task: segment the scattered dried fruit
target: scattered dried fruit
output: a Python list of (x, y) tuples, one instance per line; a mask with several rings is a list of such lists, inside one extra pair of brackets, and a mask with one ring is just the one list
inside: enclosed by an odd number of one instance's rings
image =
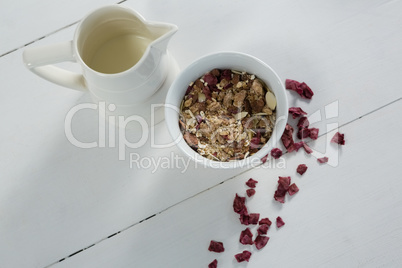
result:
[(305, 164), (300, 164), (297, 168), (297, 173), (300, 173), (298, 174), (303, 175), (306, 171), (308, 168)]
[(259, 213), (250, 213), (249, 218), (249, 224), (253, 224), (254, 225), (258, 224), (258, 222), (260, 215)]
[(251, 178), (246, 182), (246, 183), (247, 186), (251, 188), (255, 188), (257, 183), (259, 182)]
[(266, 224), (262, 224), (262, 226), (261, 224), (257, 230), (257, 232), (259, 235), (263, 234), (267, 234), (267, 232), (269, 228), (270, 227)]
[(318, 128), (310, 128), (309, 131), (309, 137), (314, 140), (316, 140), (318, 138), (319, 130)]
[(327, 163), (329, 159), (327, 158), (329, 157), (321, 157), (323, 158), (319, 158), (316, 160), (320, 163)]
[(236, 213), (241, 214), (242, 211), (244, 211), (245, 205), (245, 197), (243, 197), (239, 196), (236, 192), (235, 198), (233, 204), (233, 208)]
[(282, 155), (282, 150), (281, 150), (278, 148), (274, 148), (271, 150), (271, 154), (274, 159), (277, 159), (281, 157)]
[(255, 240), (254, 242), (257, 249), (259, 250), (263, 248), (268, 243), (269, 239), (269, 237), (260, 235), (258, 235)]
[(335, 134), (331, 140), (332, 143), (336, 143), (340, 145), (345, 145), (344, 134), (342, 134), (338, 132), (336, 133)]
[(208, 266), (208, 268), (217, 268), (217, 267), (218, 262), (216, 258), (215, 260), (211, 262)]
[(261, 225), (265, 224), (269, 226), (271, 226), (272, 222), (268, 219), (270, 218), (264, 218), (260, 220), (259, 223)]
[(252, 254), (250, 251), (244, 250), (243, 252), (235, 255), (236, 260), (240, 263), (241, 262), (245, 261), (249, 262), (250, 258)]
[(281, 137), (282, 142), (284, 146), (287, 150), (288, 152), (292, 152), (294, 149), (293, 131), (294, 131), (293, 127), (288, 124), (286, 124), (284, 132)]
[(250, 229), (248, 228), (247, 228), (241, 232), (239, 241), (240, 241), (241, 244), (248, 245), (246, 244), (252, 245), (253, 243), (252, 239), (253, 235)]
[(212, 252), (214, 252), (219, 253), (224, 252), (224, 247), (222, 242), (219, 242), (212, 240), (211, 239), (210, 244), (208, 250)]
[(307, 154), (311, 154), (313, 151), (306, 143), (302, 141), (302, 145), (304, 149)]
[(312, 90), (308, 86), (307, 84), (303, 82), (301, 83), (295, 80), (287, 79), (286, 78), (285, 85), (286, 89), (294, 91), (298, 93), (299, 94), (301, 98), (307, 99), (311, 99), (314, 94)]
[(265, 156), (261, 158), (261, 162), (264, 164), (267, 160), (269, 154), (265, 155)]
[(282, 218), (278, 216), (276, 219), (276, 226), (279, 228), (283, 226), (284, 224), (285, 226), (285, 223)]
[(285, 198), (287, 191), (289, 188), (291, 180), (291, 177), (279, 177), (277, 190), (275, 191), (274, 195), (274, 199), (279, 202), (282, 203), (286, 202), (285, 201)]
[(297, 125), (298, 129), (308, 128), (309, 126), (309, 122), (307, 117), (301, 117), (298, 122)]
[(294, 119), (302, 115), (307, 115), (307, 113), (303, 111), (300, 107), (292, 107), (290, 108), (289, 109), (289, 113), (292, 115), (293, 119)]
[(299, 190), (299, 189), (295, 183), (294, 183), (290, 185), (288, 189), (288, 192), (290, 196), (291, 196), (298, 192)]
[(256, 192), (254, 189), (247, 189), (246, 192), (247, 196), (249, 197), (253, 196)]

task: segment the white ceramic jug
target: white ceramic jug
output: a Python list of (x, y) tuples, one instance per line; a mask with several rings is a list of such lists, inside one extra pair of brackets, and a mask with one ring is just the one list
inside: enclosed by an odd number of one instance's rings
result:
[[(73, 40), (58, 44), (28, 48), (23, 52), (23, 61), (31, 71), (45, 79), (62, 86), (83, 91), (89, 91), (95, 101), (104, 101), (109, 104), (113, 104), (119, 107), (133, 107), (137, 104), (143, 104), (155, 94), (164, 82), (168, 74), (169, 56), (166, 51), (170, 39), (177, 30), (177, 26), (166, 23), (146, 22), (143, 17), (133, 10), (119, 5), (110, 5), (94, 10), (84, 17), (77, 27)], [(75, 73), (53, 65), (53, 64), (65, 61), (72, 61), (81, 65), (82, 73)], [(130, 112), (136, 109), (125, 109)]]

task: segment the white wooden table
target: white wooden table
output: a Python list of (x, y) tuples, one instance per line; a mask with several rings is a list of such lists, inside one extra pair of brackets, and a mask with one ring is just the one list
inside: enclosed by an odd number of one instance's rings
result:
[[(78, 21), (91, 10), (102, 5), (116, 3), (108, 0), (97, 1), (3, 0), (0, 4), (0, 229), (0, 267), (205, 267), (216, 258), (220, 267), (402, 267), (402, 196), (401, 131), (402, 93), (400, 79), (402, 71), (402, 0), (326, 1), (310, 0), (301, 2), (289, 1), (226, 0), (216, 1), (165, 1), (127, 0), (120, 4), (136, 10), (148, 20), (174, 23), (180, 28), (169, 45), (169, 50), (182, 69), (202, 55), (218, 51), (233, 50), (254, 55), (273, 67), (283, 80), (288, 78), (306, 82), (315, 92), (313, 99), (307, 103), (288, 91), (289, 106), (298, 106), (309, 113), (312, 125), (320, 129), (320, 138), (308, 144), (319, 154), (330, 155), (330, 162), (321, 166), (314, 157), (303, 152), (285, 154), (281, 159), (283, 165), (272, 165), (272, 161), (248, 170), (215, 170), (193, 165), (174, 147), (161, 149), (153, 148), (149, 142), (139, 149), (128, 149), (126, 154), (164, 161), (166, 166), (158, 167), (149, 162), (130, 166), (130, 159), (118, 161), (118, 148), (79, 149), (66, 139), (64, 121), (70, 109), (89, 100), (87, 95), (52, 84), (32, 74), (22, 65), (23, 46), (38, 46), (71, 39)], [(272, 220), (281, 215), (286, 224), (280, 230), (271, 225), (268, 245), (259, 251), (253, 247), (239, 244), (239, 234), (247, 226), (241, 225), (232, 208), (234, 194), (244, 195), (247, 188), (244, 183), (251, 177), (258, 180), (255, 196), (247, 200), (248, 209)], [(73, 133), (82, 141), (98, 141), (98, 120), (96, 112), (84, 111), (73, 117)], [(272, 200), (279, 176), (290, 176), (301, 190), (282, 205)], [(346, 145), (340, 148), (326, 143), (338, 125), (340, 133), (345, 133)], [(161, 143), (171, 140), (163, 121), (155, 127), (155, 141)], [(209, 240), (223, 241), (225, 248), (223, 253), (208, 252)], [(244, 250), (252, 251), (250, 263), (237, 263), (233, 256)], [(309, 168), (303, 176), (296, 174), (296, 166), (304, 162)], [(254, 233), (257, 226), (249, 226)], [(136, 137), (128, 131), (127, 137)]]

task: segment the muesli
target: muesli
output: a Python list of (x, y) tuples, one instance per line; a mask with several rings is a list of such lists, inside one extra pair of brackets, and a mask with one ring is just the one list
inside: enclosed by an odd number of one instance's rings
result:
[(217, 161), (223, 161), (240, 160), (252, 155), (258, 151), (268, 141), (272, 134), (276, 118), (276, 97), (264, 82), (253, 74), (226, 69), (213, 69), (196, 80), (189, 85), (180, 107), (179, 125), (184, 138), (190, 147), (206, 158)]

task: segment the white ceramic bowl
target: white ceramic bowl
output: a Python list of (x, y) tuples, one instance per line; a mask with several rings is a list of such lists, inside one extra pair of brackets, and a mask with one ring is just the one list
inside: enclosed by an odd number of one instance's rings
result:
[[(261, 163), (260, 159), (270, 152), (278, 143), (285, 128), (288, 117), (288, 103), (283, 83), (279, 77), (272, 68), (260, 60), (250, 55), (237, 52), (219, 52), (202, 57), (195, 61), (182, 71), (170, 87), (166, 97), (165, 114), (165, 120), (169, 131), (177, 146), (189, 157), (195, 161), (209, 167), (216, 168), (232, 168), (256, 166)], [(214, 68), (223, 69), (229, 69), (247, 72), (255, 75), (266, 83), (276, 96), (277, 102), (276, 114), (277, 116), (275, 125), (272, 136), (269, 140), (257, 153), (242, 160), (238, 160), (226, 162), (215, 161), (205, 158), (192, 149), (185, 141), (179, 127), (179, 107), (189, 84)]]

